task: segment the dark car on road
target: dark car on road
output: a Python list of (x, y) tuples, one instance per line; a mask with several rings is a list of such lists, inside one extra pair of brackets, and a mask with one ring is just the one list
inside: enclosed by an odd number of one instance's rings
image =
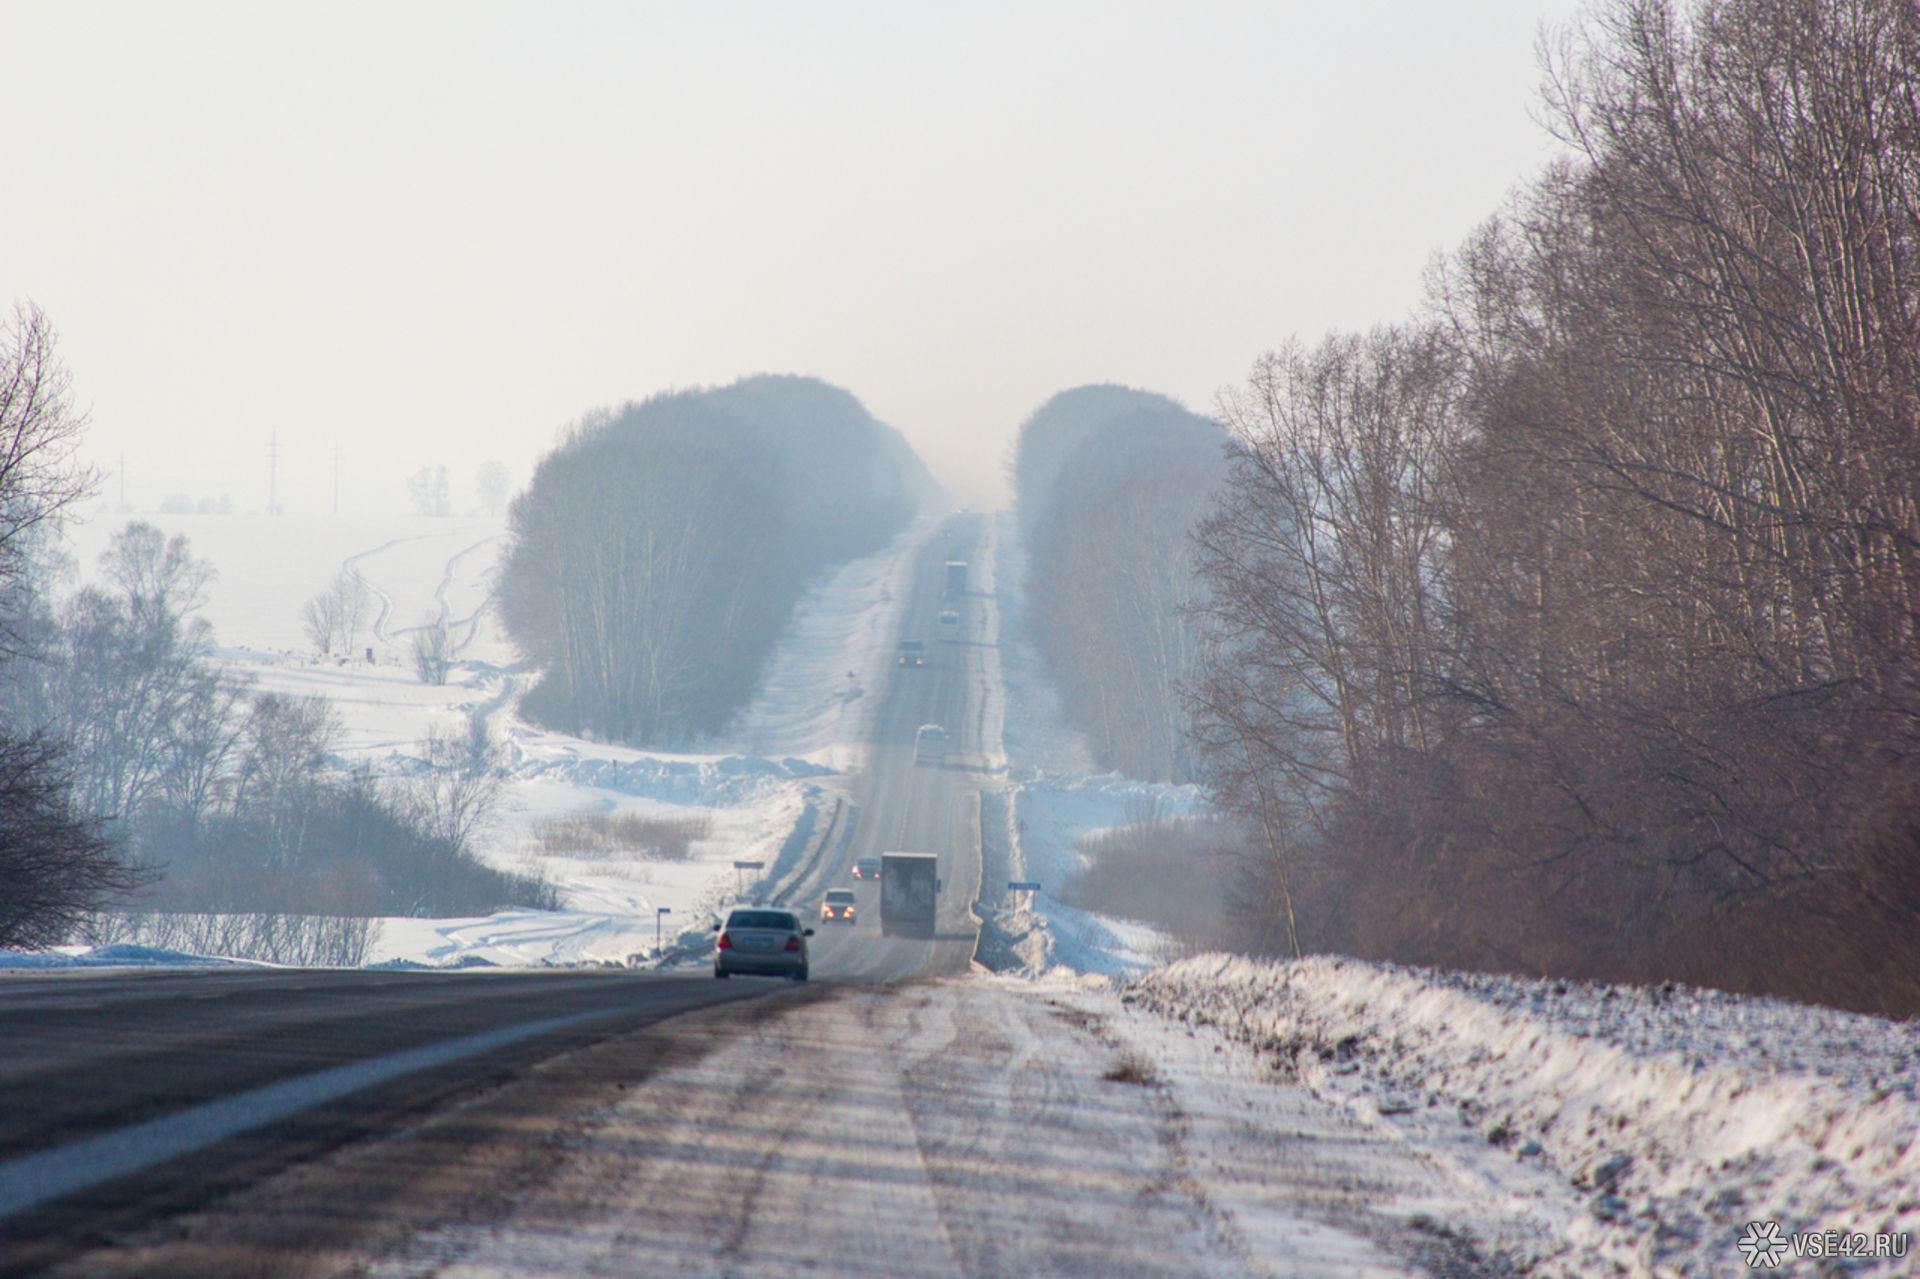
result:
[(860, 879), (879, 879), (882, 867), (881, 859), (877, 857), (863, 857), (856, 860), (853, 864), (851, 872), (853, 878)]
[(714, 957), (714, 977), (727, 978), (735, 974), (786, 976), (798, 981), (808, 980), (808, 948), (806, 940), (815, 930), (803, 927), (795, 911), (784, 909), (743, 907), (731, 910), (724, 922), (713, 925), (718, 935)]

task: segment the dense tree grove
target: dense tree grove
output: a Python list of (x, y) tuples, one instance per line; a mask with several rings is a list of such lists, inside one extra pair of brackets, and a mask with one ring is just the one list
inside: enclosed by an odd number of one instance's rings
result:
[(1225, 435), (1219, 426), (1159, 396), (1112, 386), (1090, 386), (1055, 395), (1022, 426), (1013, 465), (1017, 510), (1029, 561), (1025, 590), (1031, 628), (1071, 721), (1085, 732), (1101, 764), (1144, 780), (1191, 781), (1185, 722), (1178, 691), (1196, 659), (1194, 630), (1187, 615), (1197, 584), (1186, 532), (1205, 511), (1222, 479)]
[(1436, 270), (1421, 321), (1274, 352), (1222, 406), (1235, 440), (1226, 498), (1197, 535), (1211, 656), (1193, 690), (1198, 740), (1220, 798), (1260, 833), (1276, 920), (1292, 920), (1293, 943), (1417, 961), (1636, 979), (1678, 978), (1896, 1012), (1920, 1009), (1920, 351), (1920, 8), (1887, 0), (1711, 0), (1699, 5), (1616, 0), (1552, 63), (1547, 108), (1572, 157), (1537, 180)]
[(809, 378), (762, 376), (715, 390), (668, 394), (584, 419), (539, 465), (527, 490), (514, 501), (500, 593), (502, 614), (516, 643), (541, 668), (541, 682), (523, 701), (522, 714), (556, 728), (639, 744), (682, 743), (720, 728), (752, 693), (762, 663), (808, 584), (823, 568), (881, 548), (934, 492), (923, 467), (896, 431), (873, 420), (851, 395)]

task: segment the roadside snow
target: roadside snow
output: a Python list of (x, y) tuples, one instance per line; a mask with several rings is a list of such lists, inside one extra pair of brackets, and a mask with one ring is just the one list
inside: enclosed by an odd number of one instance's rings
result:
[[(1561, 1214), (1527, 1263), (1570, 1273), (1697, 1274), (1733, 1272), (1747, 1223), (1778, 1222), (1782, 1236), (1799, 1231), (1920, 1232), (1920, 1025), (1686, 988), (1638, 989), (1415, 970), (1324, 957), (1281, 963), (1212, 955), (1182, 960), (1135, 980), (1124, 998), (1180, 1022), (1213, 1025), (1271, 1055), (1313, 1088), (1498, 1188), (1531, 1167), (1547, 1169), (1578, 1196), (1579, 1210)], [(1856, 1273), (1906, 1273), (1913, 1254), (1904, 1259), (1863, 1263)]]
[(113, 967), (250, 966), (247, 961), (192, 955), (160, 948), (122, 943), (99, 947), (63, 946), (44, 951), (0, 950), (0, 970), (26, 970)]

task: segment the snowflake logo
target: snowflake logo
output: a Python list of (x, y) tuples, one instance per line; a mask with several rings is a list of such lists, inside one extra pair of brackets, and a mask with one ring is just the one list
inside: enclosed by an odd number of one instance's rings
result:
[(1778, 1266), (1784, 1259), (1789, 1246), (1776, 1221), (1749, 1222), (1737, 1245), (1747, 1265), (1751, 1268), (1772, 1268)]

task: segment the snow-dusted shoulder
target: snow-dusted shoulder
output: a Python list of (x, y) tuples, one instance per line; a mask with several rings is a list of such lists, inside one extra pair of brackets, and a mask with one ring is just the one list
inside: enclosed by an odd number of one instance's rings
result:
[(1782, 1261), (1832, 1246), (1850, 1254), (1854, 1273), (1910, 1273), (1920, 1208), (1920, 1025), (1681, 987), (1625, 988), (1407, 969), (1325, 957), (1287, 963), (1202, 955), (1147, 973), (1122, 997), (1175, 1022), (1210, 1025), (1272, 1057), (1288, 1074), (1500, 1193), (1533, 1185), (1544, 1172), (1562, 1191), (1539, 1199), (1536, 1214), (1553, 1232), (1516, 1259), (1570, 1273), (1737, 1274), (1777, 1238)]

